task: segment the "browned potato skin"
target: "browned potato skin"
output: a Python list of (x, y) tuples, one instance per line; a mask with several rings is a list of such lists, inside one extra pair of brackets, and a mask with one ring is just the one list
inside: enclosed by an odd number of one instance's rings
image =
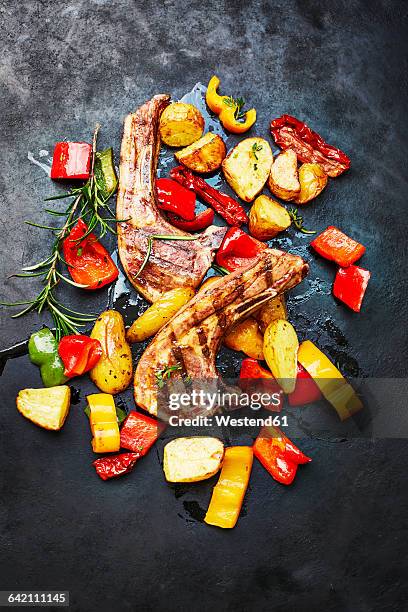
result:
[(299, 345), (298, 339), (295, 331), (292, 325), (286, 320), (277, 319), (270, 324), (265, 331), (263, 348), (265, 360), (278, 383), (282, 389), (286, 394), (293, 392), (296, 384), (297, 360), (297, 356)]
[(295, 203), (302, 205), (316, 198), (323, 190), (326, 186), (328, 181), (328, 176), (320, 165), (315, 163), (304, 163), (299, 170), (299, 179), (301, 187), (300, 193), (294, 200)]
[(254, 318), (252, 317), (240, 322), (230, 329), (224, 338), (224, 344), (230, 349), (243, 352), (250, 357), (259, 360), (263, 360), (263, 337), (259, 330), (258, 323)]
[(226, 147), (224, 142), (218, 134), (208, 133), (188, 147), (175, 153), (175, 156), (177, 160), (191, 170), (197, 173), (209, 173), (219, 169), (226, 155)]
[(265, 195), (260, 195), (255, 201), (251, 208), (249, 216), (249, 233), (255, 238), (263, 241), (268, 240), (274, 237), (282, 231), (286, 230), (291, 225), (291, 219), (285, 208), (279, 203)]
[(265, 304), (255, 313), (255, 317), (258, 322), (259, 327), (262, 333), (266, 333), (265, 332), (270, 323), (276, 320), (280, 319), (282, 320), (287, 319), (287, 313), (285, 299), (284, 295), (280, 294), (270, 300)]
[(175, 102), (165, 108), (160, 118), (160, 125), (159, 127), (161, 140), (166, 144), (173, 147), (188, 146), (197, 140), (202, 136), (204, 129), (204, 120), (199, 110), (193, 105), (180, 102)]
[[(265, 139), (258, 137), (251, 137), (240, 141), (228, 154), (222, 163), (222, 167), (225, 178), (231, 187), (240, 198), (247, 202), (253, 201), (263, 188), (268, 178), (273, 160), (273, 156), (271, 148), (269, 144)], [(254, 151), (254, 146), (259, 147)]]
[(269, 188), (274, 195), (286, 201), (291, 201), (295, 199), (300, 192), (301, 187), (298, 176), (297, 159), (296, 153), (293, 150), (289, 149), (279, 154), (275, 159), (274, 159), (268, 181)]

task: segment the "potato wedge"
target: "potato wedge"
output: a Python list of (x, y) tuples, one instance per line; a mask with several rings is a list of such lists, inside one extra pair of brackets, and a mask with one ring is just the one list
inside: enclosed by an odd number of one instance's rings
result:
[(198, 173), (209, 173), (219, 168), (226, 155), (226, 147), (224, 141), (219, 135), (212, 133), (207, 133), (188, 147), (182, 149), (174, 154), (177, 160), (191, 170)]
[(265, 195), (259, 195), (256, 199), (250, 210), (249, 219), (249, 231), (251, 235), (259, 240), (264, 241), (268, 240), (274, 237), (279, 233), (287, 229), (291, 224), (291, 219), (286, 209), (279, 203)]
[(17, 397), (16, 404), (20, 413), (35, 424), (46, 429), (56, 431), (61, 429), (64, 423), (69, 410), (71, 393), (70, 387), (64, 385), (37, 389), (25, 389), (20, 391)]
[(140, 342), (156, 334), (195, 294), (193, 289), (179, 287), (166, 292), (155, 302), (139, 317), (135, 320), (126, 333), (126, 340), (131, 343)]
[(296, 153), (290, 148), (276, 156), (272, 165), (268, 181), (269, 188), (274, 195), (286, 201), (294, 200), (298, 195), (301, 188), (298, 176), (297, 159)]
[(265, 359), (272, 373), (283, 391), (287, 394), (293, 392), (296, 383), (297, 369), (297, 356), (299, 345), (297, 335), (293, 327), (288, 321), (279, 319), (272, 322), (267, 328), (264, 335), (264, 344), (263, 349)]
[(166, 144), (172, 147), (188, 146), (200, 138), (203, 134), (205, 122), (199, 110), (193, 105), (180, 102), (175, 102), (166, 107), (161, 115), (159, 128), (162, 141)]
[(211, 437), (183, 437), (175, 439), (168, 443), (164, 449), (163, 467), (166, 480), (173, 483), (192, 482), (202, 481), (211, 477), (219, 471), (224, 454), (224, 448), (223, 444), (219, 439)]
[(304, 163), (299, 170), (299, 179), (301, 187), (300, 193), (298, 195), (293, 201), (298, 204), (304, 204), (316, 198), (323, 190), (326, 186), (328, 181), (328, 176), (319, 164), (311, 163)]
[(243, 139), (237, 146), (232, 149), (222, 163), (222, 167), (224, 175), (228, 183), (241, 199), (247, 202), (252, 201), (264, 186), (269, 175), (273, 159), (272, 151), (269, 144), (265, 139), (257, 137)]
[(251, 317), (234, 325), (227, 333), (224, 338), (224, 345), (233, 350), (244, 352), (247, 356), (259, 360), (264, 360), (263, 351), (263, 338), (258, 326), (257, 321)]
[(125, 390), (130, 384), (132, 377), (132, 357), (130, 347), (127, 342), (125, 336), (125, 329), (122, 315), (118, 312), (113, 310), (109, 310), (102, 313), (95, 322), (90, 338), (95, 338), (99, 340), (102, 347), (103, 353), (100, 359), (96, 365), (90, 372), (91, 379), (100, 390), (106, 393), (115, 394)]
[(285, 299), (284, 295), (281, 294), (271, 299), (258, 310), (254, 315), (258, 323), (261, 333), (265, 333), (266, 329), (269, 325), (269, 324), (278, 319), (287, 320), (287, 315)]

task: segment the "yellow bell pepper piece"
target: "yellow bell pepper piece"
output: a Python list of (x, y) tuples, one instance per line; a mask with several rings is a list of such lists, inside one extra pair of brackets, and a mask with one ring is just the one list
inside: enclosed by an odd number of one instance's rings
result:
[(217, 92), (220, 82), (219, 78), (214, 75), (210, 80), (207, 88), (206, 97), (206, 102), (209, 108), (217, 115), (221, 112), (224, 107), (224, 100), (228, 96), (220, 96)]
[(248, 484), (253, 462), (253, 452), (252, 447), (240, 446), (226, 448), (221, 473), (217, 484), (213, 490), (211, 501), (205, 517), (205, 523), (224, 528), (233, 528), (238, 520), (243, 501)]
[(256, 122), (256, 109), (249, 109), (245, 114), (245, 121), (243, 122), (236, 119), (235, 114), (238, 106), (232, 97), (226, 96), (220, 96), (217, 92), (220, 82), (217, 76), (213, 76), (210, 80), (207, 88), (206, 97), (206, 102), (210, 109), (219, 116), (219, 118), (224, 128), (230, 132), (240, 134), (246, 132)]
[(93, 451), (97, 453), (112, 452), (117, 452), (120, 448), (120, 435), (114, 400), (112, 395), (103, 393), (88, 395), (87, 399), (90, 410), (90, 425), (93, 436), (92, 445)]
[(363, 408), (363, 404), (351, 386), (345, 379), (341, 373), (321, 350), (310, 341), (308, 340), (301, 343), (298, 352), (298, 361), (307, 371), (312, 377), (325, 398), (333, 405), (342, 421), (348, 418)]

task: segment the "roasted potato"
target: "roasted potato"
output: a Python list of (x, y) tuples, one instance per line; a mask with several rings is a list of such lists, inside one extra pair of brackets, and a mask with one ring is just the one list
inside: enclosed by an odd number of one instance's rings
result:
[(103, 353), (100, 359), (96, 365), (90, 372), (90, 376), (92, 380), (99, 389), (105, 393), (116, 394), (125, 390), (130, 384), (132, 377), (132, 357), (130, 347), (127, 342), (125, 336), (125, 329), (122, 315), (118, 312), (113, 310), (109, 310), (102, 313), (96, 321), (91, 334), (91, 337), (99, 340), (101, 344)]
[(194, 296), (194, 290), (190, 288), (185, 288), (179, 287), (166, 292), (155, 302), (139, 317), (133, 323), (126, 333), (126, 339), (131, 343), (140, 342), (156, 334), (177, 312), (183, 306)]
[(241, 199), (247, 202), (251, 202), (262, 189), (266, 182), (270, 172), (273, 158), (272, 152), (269, 143), (264, 139), (257, 137), (243, 139), (237, 146), (233, 148), (224, 160), (222, 164), (223, 172), (228, 183)]
[(159, 128), (162, 141), (166, 144), (173, 147), (188, 146), (197, 140), (202, 136), (204, 129), (204, 120), (199, 110), (193, 105), (180, 102), (175, 102), (166, 107), (161, 115)]
[(206, 279), (200, 287), (198, 291), (199, 292), (200, 292), (206, 289), (217, 281), (220, 280), (221, 276), (219, 276), (215, 275), (217, 276), (212, 276)]
[(195, 482), (207, 479), (211, 477), (219, 471), (222, 461), (224, 453), (224, 448), (223, 444), (219, 439), (211, 437), (183, 437), (175, 439), (168, 443), (164, 449), (163, 467), (166, 480), (174, 483), (191, 482)]
[(299, 170), (299, 179), (301, 187), (299, 195), (293, 200), (298, 204), (305, 204), (318, 196), (326, 186), (328, 181), (328, 176), (320, 165), (315, 163), (304, 163)]
[(247, 356), (259, 360), (264, 360), (263, 351), (263, 338), (256, 320), (251, 317), (234, 325), (227, 333), (224, 338), (224, 345), (231, 349), (244, 352)]
[(297, 197), (301, 188), (298, 176), (297, 159), (296, 153), (292, 149), (288, 149), (280, 154), (274, 159), (271, 169), (268, 181), (269, 188), (274, 195), (286, 201), (291, 201)]
[(70, 407), (70, 387), (64, 385), (60, 386), (36, 389), (24, 389), (19, 392), (16, 402), (19, 412), (28, 419), (37, 425), (46, 429), (55, 431), (61, 429), (64, 423)]
[(212, 133), (207, 133), (201, 138), (189, 146), (175, 153), (176, 159), (188, 168), (197, 173), (209, 173), (219, 168), (226, 155), (226, 147), (223, 140), (219, 135)]
[(286, 305), (284, 296), (285, 295), (281, 294), (271, 299), (258, 310), (254, 316), (258, 322), (259, 327), (262, 333), (265, 333), (266, 329), (272, 321), (279, 319), (287, 319)]
[(293, 392), (296, 383), (297, 369), (297, 356), (299, 345), (297, 336), (293, 327), (288, 321), (279, 319), (272, 322), (265, 331), (263, 348), (265, 359), (272, 373), (283, 391), (287, 394)]
[(270, 239), (286, 229), (291, 225), (291, 219), (288, 212), (282, 205), (265, 195), (259, 195), (256, 199), (250, 210), (249, 219), (249, 231), (251, 235), (259, 240), (265, 241)]

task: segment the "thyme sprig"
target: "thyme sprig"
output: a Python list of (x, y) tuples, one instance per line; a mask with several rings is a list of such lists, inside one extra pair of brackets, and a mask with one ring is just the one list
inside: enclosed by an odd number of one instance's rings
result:
[(153, 234), (148, 238), (146, 254), (143, 261), (139, 269), (135, 275), (133, 275), (134, 280), (138, 278), (146, 266), (150, 258), (152, 252), (153, 246), (153, 240), (176, 240), (185, 241), (196, 240), (200, 237), (196, 236), (170, 235)]
[(292, 208), (288, 210), (289, 216), (291, 217), (293, 224), (296, 228), (296, 229), (302, 233), (310, 235), (315, 234), (316, 234), (316, 231), (306, 229), (303, 224), (303, 218), (299, 213), (298, 209), (296, 208)]
[(235, 107), (234, 117), (238, 120), (244, 118), (246, 113), (247, 112), (243, 110), (245, 105), (245, 101), (244, 99), (240, 97), (235, 99), (231, 96), (229, 96), (224, 98), (224, 104), (225, 104), (230, 107)]
[(171, 366), (167, 366), (164, 368), (155, 372), (156, 382), (158, 388), (161, 389), (166, 385), (166, 381), (170, 379), (172, 373), (176, 371), (180, 371), (182, 368), (180, 364), (176, 364)]
[(263, 146), (256, 142), (251, 146), (252, 153), (257, 161), (259, 159), (256, 153), (262, 150)]

